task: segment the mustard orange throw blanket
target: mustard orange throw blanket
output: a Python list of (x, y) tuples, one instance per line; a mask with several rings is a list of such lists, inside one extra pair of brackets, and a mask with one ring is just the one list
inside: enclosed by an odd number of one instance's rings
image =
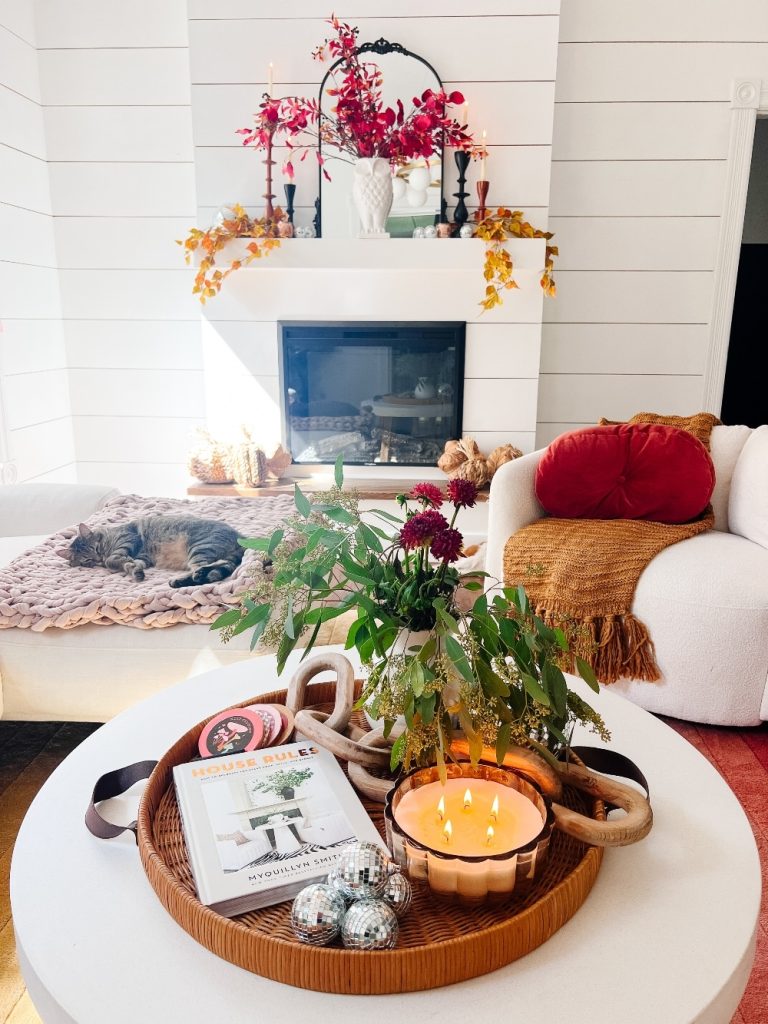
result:
[[(711, 529), (715, 519), (709, 506), (698, 519), (680, 525), (628, 519), (578, 519), (544, 518), (512, 535), (505, 546), (504, 577), (506, 585), (524, 585), (535, 613), (549, 625), (566, 629), (577, 654), (591, 664), (600, 683), (611, 683), (621, 678), (655, 681), (660, 678), (653, 643), (646, 626), (630, 612), (639, 577), (651, 560), (665, 548)], [(708, 449), (711, 428), (720, 421), (704, 413), (691, 417), (667, 417), (641, 413), (630, 419), (628, 423), (658, 423), (683, 429), (695, 435)]]

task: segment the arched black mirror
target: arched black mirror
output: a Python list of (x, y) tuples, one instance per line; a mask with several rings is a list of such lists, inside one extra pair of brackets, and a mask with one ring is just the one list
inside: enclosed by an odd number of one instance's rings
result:
[[(384, 227), (391, 237), (411, 237), (414, 227), (435, 223), (440, 217), (444, 163), (444, 146), (442, 142), (432, 156), (415, 158), (393, 170), (393, 202)], [(324, 140), (321, 128), (318, 140), (318, 150), (323, 160), (319, 173), (319, 184), (315, 225), (318, 237), (333, 238), (358, 237), (363, 226), (353, 198), (353, 185), (356, 168), (356, 159)], [(421, 97), (426, 90), (442, 91), (443, 86), (439, 75), (428, 61), (397, 43), (382, 39), (362, 44), (355, 49), (357, 55), (375, 55), (371, 62), (377, 64), (382, 76), (381, 92), (382, 106), (396, 109), (398, 100), (403, 102), (406, 118), (412, 107), (413, 97)], [(329, 114), (336, 103), (336, 97), (328, 93), (336, 81), (335, 75), (343, 61), (343, 57), (331, 65), (320, 85), (319, 104), (322, 113)], [(328, 170), (331, 181), (324, 176), (323, 168)]]

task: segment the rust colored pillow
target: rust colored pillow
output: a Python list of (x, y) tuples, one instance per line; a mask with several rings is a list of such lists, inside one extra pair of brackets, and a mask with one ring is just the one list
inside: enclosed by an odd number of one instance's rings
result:
[(571, 432), (556, 439), (545, 452), (537, 469), (535, 487), (537, 498), (548, 513), (560, 518), (639, 519), (667, 523), (682, 523), (698, 517), (709, 503), (715, 483), (715, 470), (709, 454), (702, 443), (687, 431), (658, 424), (639, 423), (589, 427)]

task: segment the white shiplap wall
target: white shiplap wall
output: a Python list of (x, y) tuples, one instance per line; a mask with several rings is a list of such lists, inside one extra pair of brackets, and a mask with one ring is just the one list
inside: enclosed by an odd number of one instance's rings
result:
[(204, 398), (199, 313), (190, 296), (191, 280), (175, 243), (196, 220), (186, 5), (184, 0), (135, 0), (130, 4), (99, 0), (37, 0), (38, 49), (62, 308), (71, 395), (78, 480), (101, 482), (144, 493), (183, 494), (187, 481), (185, 464), (192, 428), (204, 420)]
[[(223, 293), (206, 307), (204, 351), (208, 408), (225, 394), (224, 419), (253, 421), (255, 409), (273, 434), (278, 428), (277, 319), (459, 319), (468, 321), (464, 427), (486, 449), (510, 440), (528, 452), (535, 442), (542, 300), (535, 272), (529, 271), (501, 310), (480, 318), (478, 300), (483, 291), (480, 254), (473, 270), (439, 272), (410, 264), (398, 270), (279, 271), (266, 264), (230, 278)], [(536, 225), (547, 226), (559, 0), (483, 0), (471, 6), (459, 0), (431, 0), (416, 6), (401, 0), (385, 4), (360, 0), (336, 14), (360, 27), (360, 41), (385, 37), (421, 54), (435, 66), (449, 89), (460, 89), (470, 102), (470, 123), (477, 133), (488, 129), (490, 202), (524, 209)], [(316, 95), (324, 69), (310, 55), (327, 33), (328, 6), (318, 0), (303, 0), (287, 9), (262, 9), (248, 0), (221, 0), (215, 6), (201, 0), (189, 0), (189, 36), (198, 214), (201, 223), (209, 223), (220, 205), (237, 198), (255, 212), (264, 189), (261, 156), (243, 147), (234, 129), (248, 125), (264, 91), (267, 65), (274, 63), (274, 95)], [(312, 161), (297, 165), (297, 223), (309, 222), (317, 192), (317, 171)], [(474, 196), (475, 168), (470, 170), (469, 188)], [(280, 202), (283, 181), (278, 180), (276, 190)], [(456, 175), (450, 159), (447, 174)]]
[(0, 460), (3, 480), (61, 481), (75, 479), (74, 451), (58, 284), (48, 174), (32, 0), (17, 0), (0, 6)]
[(647, 0), (641, 5), (604, 0), (562, 0), (554, 127), (550, 225), (561, 247), (558, 301), (545, 307), (537, 439), (542, 445), (564, 430), (596, 421), (600, 416), (625, 417), (641, 409), (687, 414), (701, 408), (713, 288), (713, 274), (727, 159), (731, 83), (735, 78), (768, 78), (768, 4), (763, 0), (736, 0), (730, 3), (695, 0)]

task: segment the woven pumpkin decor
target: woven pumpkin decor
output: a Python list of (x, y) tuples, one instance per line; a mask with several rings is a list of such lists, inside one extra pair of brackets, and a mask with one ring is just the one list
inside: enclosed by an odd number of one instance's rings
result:
[(488, 457), (484, 456), (475, 441), (469, 437), (459, 440), (450, 440), (446, 442), (445, 448), (437, 463), (438, 467), (452, 479), (456, 478), (469, 480), (479, 488), (489, 482), (498, 468), (505, 463), (521, 456), (522, 452), (511, 444), (504, 444), (495, 448)]
[(199, 428), (196, 432), (196, 442), (188, 458), (188, 467), (190, 474), (203, 483), (220, 484), (231, 483), (234, 479), (230, 463), (230, 445), (215, 440), (206, 430)]

